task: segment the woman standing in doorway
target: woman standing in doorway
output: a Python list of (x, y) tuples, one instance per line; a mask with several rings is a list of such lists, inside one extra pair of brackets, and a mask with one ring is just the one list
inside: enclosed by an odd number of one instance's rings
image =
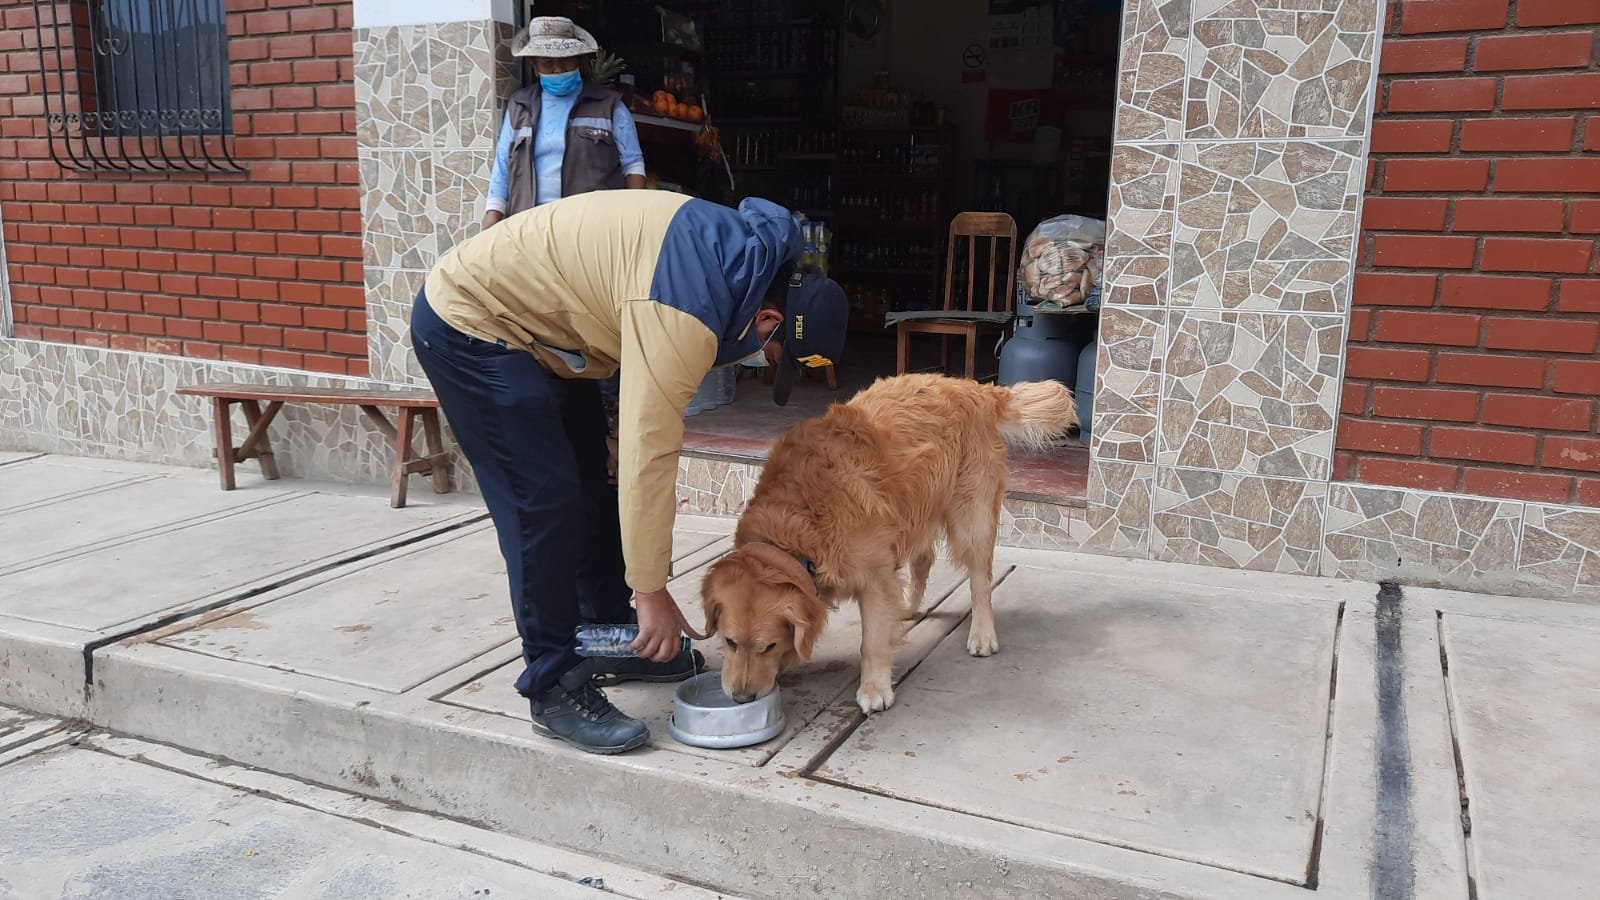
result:
[(583, 67), (600, 48), (591, 34), (564, 17), (535, 17), (514, 40), (514, 56), (532, 59), (538, 77), (510, 97), (497, 142), (483, 227), (487, 229), (508, 216), (561, 197), (598, 190), (645, 187), (645, 168), (634, 121), (617, 90), (584, 82)]

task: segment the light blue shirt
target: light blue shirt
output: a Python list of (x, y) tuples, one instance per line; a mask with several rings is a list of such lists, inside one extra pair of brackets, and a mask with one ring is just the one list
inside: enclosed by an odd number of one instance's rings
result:
[[(542, 204), (562, 197), (561, 180), (567, 127), (572, 110), (582, 93), (577, 91), (563, 98), (542, 91), (540, 97), (541, 107), (538, 125), (533, 144), (536, 204)], [(510, 150), (515, 138), (508, 110), (504, 117), (497, 141), (486, 206), (487, 210), (505, 213), (508, 207)], [(620, 100), (613, 109), (612, 132), (623, 174), (644, 176), (646, 170), (634, 120)]]

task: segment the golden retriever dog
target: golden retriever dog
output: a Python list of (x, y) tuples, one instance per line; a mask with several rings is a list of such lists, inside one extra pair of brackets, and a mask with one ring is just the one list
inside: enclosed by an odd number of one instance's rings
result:
[[(920, 608), (940, 536), (970, 580), (972, 604), (967, 650), (984, 658), (999, 650), (992, 606), (993, 556), (1008, 470), (1006, 443), (1042, 447), (1078, 421), (1071, 391), (1055, 382), (1021, 383), (1008, 388), (920, 373), (883, 379), (823, 415), (793, 427), (773, 447), (750, 503), (737, 524), (733, 550), (710, 568), (701, 588), (708, 634), (721, 634), (726, 648), (721, 680), (727, 694), (744, 703), (771, 691), (783, 667), (809, 660), (831, 610), (846, 598), (857, 601), (862, 619), (860, 708), (869, 714), (892, 706), (891, 659), (905, 620)], [(901, 576), (909, 566), (909, 585)]]

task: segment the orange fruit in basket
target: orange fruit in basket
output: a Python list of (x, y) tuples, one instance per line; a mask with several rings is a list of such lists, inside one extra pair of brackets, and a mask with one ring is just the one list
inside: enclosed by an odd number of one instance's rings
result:
[(688, 109), (688, 117), (691, 122), (698, 123), (703, 122), (705, 117), (703, 109), (698, 105), (691, 105)]

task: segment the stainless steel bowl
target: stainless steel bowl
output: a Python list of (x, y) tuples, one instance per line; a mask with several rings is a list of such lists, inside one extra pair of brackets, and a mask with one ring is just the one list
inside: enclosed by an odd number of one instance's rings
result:
[(729, 749), (755, 745), (774, 738), (784, 729), (785, 721), (779, 689), (775, 687), (769, 694), (748, 703), (738, 703), (723, 691), (720, 672), (708, 671), (681, 683), (676, 690), (673, 713), (668, 722), (668, 730), (675, 739), (684, 744), (713, 749)]

